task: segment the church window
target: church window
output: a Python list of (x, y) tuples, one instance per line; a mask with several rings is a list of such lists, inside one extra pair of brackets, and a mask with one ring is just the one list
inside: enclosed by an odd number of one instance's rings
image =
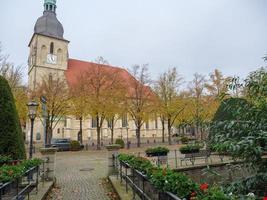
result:
[(96, 128), (97, 126), (97, 119), (96, 118), (92, 118), (92, 128)]
[(155, 122), (155, 129), (158, 129), (158, 119), (156, 117)]
[(128, 125), (127, 114), (126, 114), (122, 116), (122, 127), (127, 127)]
[(54, 44), (55, 43), (51, 42), (50, 47), (50, 54), (53, 54), (54, 52)]
[(47, 49), (45, 45), (44, 44), (41, 48), (41, 62), (44, 63), (46, 62)]
[(107, 121), (108, 128), (111, 128), (112, 126), (112, 121), (113, 120), (109, 119)]
[(63, 50), (59, 49), (57, 51), (57, 60), (59, 64), (61, 64), (63, 59), (62, 56), (62, 51)]
[(147, 130), (148, 128), (149, 130), (149, 122), (148, 120), (145, 124)]
[(52, 73), (50, 73), (48, 78), (50, 79), (48, 80), (49, 82), (50, 87), (52, 84)]

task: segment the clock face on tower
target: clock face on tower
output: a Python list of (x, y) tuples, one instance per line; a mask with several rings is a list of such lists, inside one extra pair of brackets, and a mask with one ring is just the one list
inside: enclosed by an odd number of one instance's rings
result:
[(48, 54), (47, 57), (47, 63), (50, 64), (57, 64), (57, 56), (52, 54)]

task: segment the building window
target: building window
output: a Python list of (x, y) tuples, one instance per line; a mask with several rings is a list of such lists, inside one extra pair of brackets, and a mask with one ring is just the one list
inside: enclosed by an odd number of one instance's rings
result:
[(58, 134), (60, 134), (60, 128), (58, 128), (57, 131)]
[(63, 55), (62, 57), (63, 53), (62, 55), (62, 51), (63, 50), (59, 49), (57, 51), (57, 60), (59, 64), (61, 64), (63, 59)]
[(52, 41), (50, 44), (50, 54), (53, 54), (54, 52), (54, 43)]
[(149, 121), (145, 123), (146, 129), (149, 129)]
[(92, 122), (91, 126), (92, 124), (92, 128), (96, 128), (97, 126), (97, 119), (96, 118), (92, 118)]
[(41, 135), (38, 131), (36, 135), (36, 140), (41, 140)]
[(155, 129), (158, 129), (158, 119), (156, 117), (155, 122)]
[(108, 128), (111, 128), (112, 126), (112, 121), (113, 120), (109, 119), (107, 121)]
[(127, 127), (128, 125), (127, 114), (126, 114), (122, 116), (122, 127)]
[(47, 49), (45, 45), (44, 44), (41, 48), (41, 59), (43, 63), (45, 63), (47, 58), (46, 55), (47, 57)]

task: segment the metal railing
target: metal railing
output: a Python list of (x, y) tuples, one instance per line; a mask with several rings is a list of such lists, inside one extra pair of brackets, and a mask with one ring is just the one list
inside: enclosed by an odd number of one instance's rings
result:
[(126, 163), (121, 161), (116, 160), (115, 162), (115, 166), (118, 170), (118, 174), (117, 178), (121, 177), (120, 178), (121, 184), (124, 180), (125, 184), (125, 188), (127, 193), (129, 189), (130, 186), (133, 193), (134, 198), (135, 200), (137, 195), (141, 200), (182, 200), (175, 195), (169, 192), (164, 192), (160, 191), (154, 187), (152, 183), (148, 180), (147, 176), (142, 173), (139, 171), (133, 168)]
[(36, 166), (31, 168), (25, 172), (22, 176), (15, 179), (9, 182), (5, 183), (0, 183), (0, 200), (24, 200), (27, 196), (29, 200), (29, 198), (30, 193), (35, 189), (37, 193), (38, 192), (38, 188), (39, 180), (41, 173), (40, 166)]

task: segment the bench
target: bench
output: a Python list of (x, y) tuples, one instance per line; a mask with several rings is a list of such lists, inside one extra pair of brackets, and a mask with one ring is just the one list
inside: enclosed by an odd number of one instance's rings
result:
[(208, 150), (200, 150), (199, 152), (195, 153), (184, 154), (184, 157), (180, 159), (181, 167), (182, 165), (183, 160), (187, 166), (187, 162), (185, 161), (189, 160), (192, 164), (193, 166), (194, 164), (196, 159), (205, 159), (206, 164), (208, 161), (209, 156), (210, 158), (211, 152)]

